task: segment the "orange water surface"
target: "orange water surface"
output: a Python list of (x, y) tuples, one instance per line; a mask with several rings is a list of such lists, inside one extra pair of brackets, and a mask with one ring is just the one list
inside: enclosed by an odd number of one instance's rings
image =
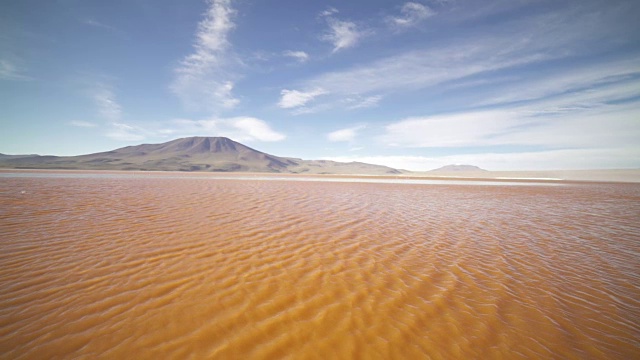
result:
[(640, 185), (592, 183), (548, 186), (394, 184), (234, 179), (163, 175), (58, 177), (21, 175), (0, 178), (0, 356), (4, 359), (162, 359), (507, 359), (528, 358), (557, 359), (640, 359)]

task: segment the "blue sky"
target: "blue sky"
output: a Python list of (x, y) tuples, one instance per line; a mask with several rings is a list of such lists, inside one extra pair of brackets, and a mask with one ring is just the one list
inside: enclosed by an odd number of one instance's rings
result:
[(427, 170), (451, 163), (470, 163), (490, 170), (640, 168), (640, 1), (567, 1), (492, 0), (368, 1), (200, 0), (68, 0), (46, 1), (4, 1), (0, 5), (0, 153), (17, 154), (79, 155), (143, 143), (157, 143), (187, 136), (226, 136), (273, 155), (345, 161), (361, 161), (414, 170)]

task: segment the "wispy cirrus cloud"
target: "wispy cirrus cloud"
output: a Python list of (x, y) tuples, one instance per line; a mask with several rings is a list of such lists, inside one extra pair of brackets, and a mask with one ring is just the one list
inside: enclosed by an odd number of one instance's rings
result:
[(513, 121), (518, 119), (518, 115), (508, 111), (485, 111), (435, 116), (417, 117), (410, 117), (386, 126), (386, 134), (380, 138), (387, 146), (418, 147), (457, 147), (487, 145), (485, 139), (507, 132), (510, 128), (528, 124), (523, 121)]
[(122, 108), (116, 100), (115, 94), (110, 87), (104, 84), (98, 84), (93, 91), (92, 98), (97, 107), (99, 114), (105, 119), (112, 122), (120, 121), (122, 114)]
[(327, 139), (332, 142), (350, 142), (354, 141), (359, 131), (365, 128), (365, 125), (359, 125), (353, 127), (341, 129), (331, 132), (327, 134)]
[[(88, 92), (96, 107), (98, 115), (107, 123), (104, 126), (106, 130), (105, 136), (114, 140), (127, 142), (140, 141), (154, 135), (154, 132), (143, 127), (126, 123), (123, 119), (124, 115), (123, 109), (118, 101), (114, 90), (112, 86), (105, 82), (99, 81), (92, 85), (92, 89)], [(84, 121), (71, 121), (69, 125), (86, 128), (99, 126), (96, 123)]]
[[(548, 79), (543, 78), (529, 90), (524, 89), (518, 97), (491, 101), (493, 107), (445, 114), (409, 117), (389, 124), (384, 128), (384, 133), (377, 137), (378, 143), (391, 147), (411, 148), (415, 149), (430, 148), (450, 149), (455, 152), (472, 149), (473, 154), (462, 154), (433, 157), (417, 156), (384, 156), (350, 159), (412, 170), (426, 170), (453, 163), (469, 163), (493, 170), (524, 169), (541, 170), (603, 168), (624, 168), (637, 167), (637, 159), (640, 154), (638, 142), (640, 138), (640, 76), (634, 61), (621, 61), (610, 67), (592, 66), (579, 67), (558, 77), (557, 90), (553, 85), (556, 78), (551, 74)], [(510, 148), (509, 153), (495, 152), (495, 148)], [(521, 151), (522, 148), (538, 150)], [(477, 148), (486, 148), (484, 153)]]
[(504, 46), (508, 44), (508, 38), (488, 40), (483, 43), (467, 43), (448, 46), (438, 49), (416, 50), (375, 61), (367, 65), (359, 66), (343, 71), (329, 72), (307, 81), (306, 86), (323, 88), (330, 92), (340, 94), (365, 94), (373, 92), (409, 91), (434, 86), (449, 81), (473, 75), (549, 59), (560, 55), (539, 53), (522, 48), (505, 53)]
[(199, 120), (183, 119), (176, 119), (170, 122), (161, 132), (174, 135), (177, 134), (185, 136), (193, 135), (202, 136), (204, 133), (212, 136), (225, 136), (233, 139), (237, 141), (255, 141), (272, 142), (284, 140), (287, 136), (272, 129), (270, 125), (265, 121), (254, 117), (240, 116), (241, 117), (223, 118), (212, 118)]
[(14, 62), (7, 59), (0, 59), (0, 80), (26, 81), (33, 79), (30, 76), (26, 75), (24, 69), (20, 66), (19, 66)]
[(103, 29), (115, 32), (120, 32), (119, 30), (112, 26), (103, 23), (91, 18), (86, 18), (81, 20), (82, 23), (91, 27)]
[(105, 135), (110, 138), (115, 140), (128, 142), (133, 141), (140, 141), (145, 139), (145, 138), (152, 133), (138, 126), (131, 125), (119, 122), (112, 122), (108, 124), (108, 130)]
[(640, 79), (636, 78), (570, 93), (521, 105), (502, 106), (488, 110), (479, 110), (431, 116), (411, 117), (386, 125), (385, 134), (377, 139), (388, 146), (422, 148), (511, 146), (534, 146), (546, 148), (609, 148), (637, 146), (637, 139), (640, 139), (640, 127), (638, 123), (640, 116)]
[(335, 53), (341, 50), (356, 46), (363, 37), (372, 34), (370, 30), (363, 29), (352, 21), (340, 20), (333, 16), (339, 12), (334, 8), (330, 8), (320, 13), (320, 16), (326, 21), (328, 28), (325, 33), (320, 36), (321, 40), (331, 43), (334, 46), (332, 52)]
[(392, 16), (387, 19), (388, 23), (396, 30), (402, 30), (416, 26), (426, 19), (436, 14), (432, 9), (425, 5), (415, 2), (407, 2), (400, 8), (400, 16)]
[[(265, 142), (274, 142), (284, 140), (286, 135), (273, 129), (267, 122), (258, 118), (247, 116), (238, 116), (229, 118), (213, 117), (198, 120), (188, 119), (177, 119), (144, 125), (127, 123), (120, 121), (110, 121), (105, 124), (105, 136), (114, 140), (128, 142), (139, 141), (147, 139), (162, 139), (189, 136), (226, 136), (238, 141), (252, 142), (256, 141)], [(81, 121), (72, 121), (69, 125), (81, 127), (96, 127), (98, 124)]]
[(178, 96), (189, 109), (217, 111), (234, 107), (240, 102), (233, 94), (234, 84), (233, 80), (234, 76), (228, 69), (229, 65), (235, 61), (230, 51), (231, 45), (228, 40), (228, 35), (235, 26), (233, 19), (235, 12), (231, 5), (231, 0), (208, 0), (208, 7), (203, 20), (199, 23), (194, 44), (194, 52), (185, 57), (175, 71), (176, 77), (171, 87), (172, 91)]
[(278, 105), (280, 108), (287, 109), (302, 107), (317, 97), (322, 95), (327, 92), (321, 88), (317, 88), (312, 90), (307, 91), (303, 91), (283, 89), (281, 92), (281, 97)]
[(283, 55), (294, 59), (298, 62), (301, 63), (307, 62), (310, 58), (309, 54), (303, 51), (295, 51), (289, 50), (283, 52)]
[(535, 78), (526, 79), (527, 87), (520, 85), (526, 80), (519, 77), (512, 77), (503, 81), (497, 88), (496, 94), (489, 96), (474, 105), (482, 106), (504, 104), (526, 101), (530, 101), (588, 89), (592, 89), (617, 83), (622, 83), (627, 80), (640, 77), (640, 57), (634, 57), (581, 66), (573, 66), (569, 69), (564, 69), (560, 71), (550, 72), (545, 75), (537, 74)]
[[(328, 72), (302, 82), (300, 87), (308, 89), (322, 89), (322, 95), (327, 95), (327, 101), (332, 101), (352, 109), (373, 106), (386, 94), (397, 92), (409, 92), (431, 87), (470, 76), (549, 59), (553, 55), (525, 52), (520, 54), (506, 55), (496, 55), (504, 46), (503, 41), (481, 44), (470, 43), (436, 50), (417, 50), (375, 61), (369, 64), (355, 67), (342, 71)], [(307, 91), (287, 90), (280, 95), (303, 99)], [(369, 99), (356, 105), (344, 101), (345, 96), (349, 99)], [(301, 106), (318, 94), (315, 94), (297, 106)], [(281, 100), (280, 107), (286, 108)], [(292, 102), (292, 106), (298, 102)]]
[(96, 123), (92, 122), (76, 120), (68, 122), (68, 125), (75, 126), (75, 127), (90, 128), (96, 127), (98, 126)]
[[(419, 48), (357, 64), (349, 68), (327, 72), (298, 81), (295, 88), (304, 89), (323, 88), (326, 92), (324, 99), (340, 105), (345, 97), (357, 97), (386, 96), (393, 93), (438, 92), (451, 89), (463, 83), (490, 86), (494, 82), (510, 83), (509, 78), (516, 80), (527, 73), (519, 70), (535, 67), (550, 61), (560, 62), (579, 54), (583, 57), (603, 50), (612, 43), (598, 40), (609, 36), (613, 37), (626, 33), (626, 28), (617, 29), (611, 24), (624, 8), (614, 7), (596, 16), (589, 7), (568, 7), (554, 13), (539, 13), (523, 16), (516, 21), (512, 21), (499, 28), (486, 26), (476, 33), (465, 36), (451, 37), (450, 41), (424, 44)], [(520, 87), (518, 91), (492, 92), (496, 102), (507, 101), (500, 97), (512, 97), (522, 93), (532, 93), (526, 88)], [(548, 90), (542, 88), (537, 91), (542, 94)], [(521, 82), (511, 81), (515, 86)], [(481, 106), (484, 99), (476, 103)]]
[(363, 36), (363, 34), (357, 27), (355, 23), (347, 21), (343, 21), (335, 19), (329, 19), (328, 22), (329, 28), (328, 32), (321, 37), (322, 40), (329, 42), (334, 46), (333, 51), (334, 53), (340, 50), (349, 48), (355, 46)]
[(327, 9), (320, 12), (319, 15), (321, 17), (325, 17), (333, 15), (339, 12), (335, 7), (328, 7)]
[(358, 109), (374, 107), (378, 106), (379, 102), (381, 101), (383, 97), (379, 95), (372, 96), (368, 96), (364, 97), (360, 96), (353, 97), (349, 97), (344, 100), (344, 102), (346, 105), (347, 109), (353, 110)]

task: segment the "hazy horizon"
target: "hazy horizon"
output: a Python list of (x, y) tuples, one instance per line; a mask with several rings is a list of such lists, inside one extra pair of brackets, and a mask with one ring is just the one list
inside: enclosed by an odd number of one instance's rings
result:
[[(403, 171), (409, 171), (416, 174), (440, 171), (444, 173), (448, 176), (458, 173), (463, 176), (470, 177), (479, 176), (477, 172), (481, 171), (489, 178), (494, 177), (501, 173), (511, 173), (519, 177), (525, 178), (528, 176), (543, 176), (542, 174), (548, 174), (562, 172), (568, 172), (562, 179), (567, 180), (579, 180), (620, 181), (623, 179), (634, 182), (640, 182), (640, 173), (629, 173), (620, 177), (615, 174), (616, 171), (632, 171), (636, 170), (640, 171), (640, 168), (621, 168), (599, 169), (595, 168), (589, 169), (540, 169), (536, 170), (526, 169), (497, 170), (480, 168), (472, 164), (452, 163), (435, 168), (427, 169), (418, 169), (410, 170), (402, 168), (391, 168)], [(387, 166), (384, 162), (380, 162), (375, 159), (363, 158), (355, 161), (364, 162), (366, 164)], [(160, 145), (143, 143), (144, 144), (134, 144), (116, 149), (110, 149), (104, 152), (110, 152), (114, 150), (119, 150), (133, 146)], [(8, 154), (0, 153), (0, 155), (19, 156), (28, 155), (45, 156), (54, 156), (50, 154)], [(23, 169), (39, 169), (64, 170), (64, 168), (48, 167), (44, 166), (42, 167), (27, 167)], [(334, 160), (347, 164), (355, 160), (338, 159)], [(593, 172), (593, 174), (585, 176), (575, 176), (582, 172)], [(311, 161), (322, 160), (335, 161), (326, 157), (325, 159), (302, 159)], [(188, 137), (170, 140), (165, 143), (174, 142), (180, 140), (189, 139)], [(81, 170), (92, 171), (101, 171), (98, 169), (91, 169), (87, 168)], [(361, 174), (355, 170), (349, 174), (356, 175)], [(348, 173), (330, 173), (326, 174), (345, 175)], [(80, 154), (77, 156), (91, 155), (100, 153), (92, 153), (90, 154)], [(194, 136), (194, 138), (206, 138), (208, 137)], [(0, 169), (6, 168), (0, 163)], [(266, 154), (268, 155), (277, 156), (276, 154)], [(218, 137), (224, 139), (230, 139), (225, 137)], [(601, 174), (596, 174), (599, 172), (606, 172)], [(163, 170), (166, 171), (177, 171), (175, 170)], [(299, 157), (288, 157), (293, 159)], [(5, 169), (11, 169), (14, 167), (9, 167)], [(259, 152), (259, 149), (252, 149)], [(153, 171), (162, 171), (160, 170), (150, 170)], [(214, 157), (219, 155), (210, 155)], [(237, 143), (241, 145), (245, 144)]]

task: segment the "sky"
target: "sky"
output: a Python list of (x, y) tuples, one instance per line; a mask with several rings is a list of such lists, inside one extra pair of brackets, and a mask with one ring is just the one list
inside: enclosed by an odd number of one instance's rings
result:
[(273, 156), (367, 162), (420, 172), (449, 164), (471, 164), (490, 170), (535, 170), (640, 168), (640, 0), (426, 0), (404, 1), (363, 0), (341, 1), (243, 0), (25, 0), (0, 2), (0, 154), (80, 155), (145, 143), (159, 143), (187, 136), (225, 136)]

